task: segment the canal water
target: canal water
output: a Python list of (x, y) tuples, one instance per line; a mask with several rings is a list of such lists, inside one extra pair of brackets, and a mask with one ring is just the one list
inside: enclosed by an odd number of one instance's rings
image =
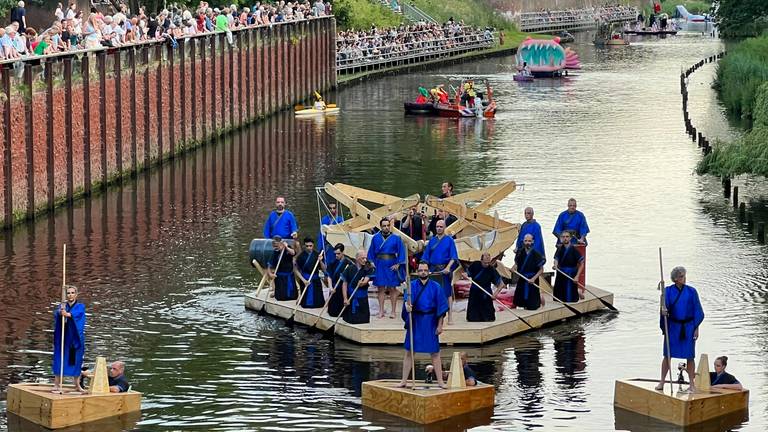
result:
[[(613, 382), (622, 377), (657, 377), (662, 340), (658, 325), (659, 246), (663, 248), (665, 280), (673, 265), (687, 266), (689, 283), (698, 288), (706, 314), (697, 352), (730, 356), (728, 370), (751, 390), (749, 419), (735, 419), (736, 430), (768, 429), (767, 382), (764, 363), (768, 330), (768, 251), (738, 224), (717, 180), (692, 173), (701, 153), (684, 132), (679, 93), (680, 69), (724, 49), (721, 43), (695, 34), (672, 38), (638, 40), (630, 48), (598, 50), (586, 42), (575, 45), (585, 68), (567, 79), (520, 85), (512, 80), (511, 57), (492, 58), (417, 73), (382, 78), (346, 88), (333, 97), (343, 109), (337, 118), (298, 119), (284, 113), (137, 177), (124, 185), (4, 234), (0, 247), (3, 305), (0, 317), (0, 392), (12, 383), (50, 376), (52, 305), (60, 295), (62, 243), (68, 246), (67, 281), (79, 286), (88, 311), (88, 360), (98, 355), (126, 360), (130, 381), (144, 396), (142, 416), (135, 429), (146, 431), (197, 430), (398, 430), (403, 422), (362, 412), (359, 387), (364, 380), (399, 376), (402, 351), (399, 347), (364, 347), (341, 341), (327, 342), (301, 328), (286, 329), (281, 321), (244, 310), (242, 294), (255, 289), (258, 277), (245, 258), (249, 240), (259, 235), (277, 193), (286, 196), (301, 225), (301, 235), (315, 235), (319, 223), (314, 187), (327, 182), (344, 182), (403, 196), (413, 193), (438, 194), (441, 181), (451, 180), (460, 192), (510, 179), (522, 185), (496, 208), (502, 218), (521, 222), (524, 206), (533, 206), (546, 233), (570, 197), (576, 197), (591, 226), (587, 280), (614, 293), (619, 314), (598, 314), (467, 351), (480, 380), (497, 386), (496, 404), (487, 431), (568, 428), (579, 430), (667, 430), (664, 426), (613, 411)], [(488, 121), (403, 117), (402, 101), (416, 97), (417, 87), (457, 81), (465, 75), (490, 79), (499, 108), (497, 118)], [(692, 120), (709, 135), (729, 138), (740, 132), (727, 124), (709, 86), (715, 68), (709, 65), (695, 74), (690, 105)], [(0, 428), (28, 430), (15, 419), (1, 418)], [(751, 178), (753, 191), (765, 190), (765, 183)], [(463, 419), (459, 427), (477, 426), (472, 419)], [(550, 263), (555, 239), (547, 238)]]

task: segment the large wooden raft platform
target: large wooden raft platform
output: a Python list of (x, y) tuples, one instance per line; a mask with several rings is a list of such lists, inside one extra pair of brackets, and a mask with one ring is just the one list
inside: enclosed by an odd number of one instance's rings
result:
[[(530, 330), (531, 328), (506, 310), (496, 311), (496, 322), (466, 322), (466, 311), (453, 311), (453, 325), (446, 325), (440, 337), (441, 344), (485, 344)], [(361, 344), (402, 344), (404, 335), (403, 323), (400, 317), (401, 299), (398, 306), (396, 319), (371, 317), (371, 322), (366, 324), (348, 324), (341, 318), (336, 325), (336, 334), (342, 337)], [(533, 311), (516, 308), (515, 312), (536, 328), (570, 318), (575, 314), (562, 305), (553, 301), (550, 295), (542, 293), (546, 301), (546, 307)], [(295, 301), (278, 301), (268, 296), (266, 288), (257, 297), (255, 293), (245, 295), (245, 308), (258, 311), (264, 306), (266, 314), (286, 319), (293, 313)], [(600, 300), (587, 292), (586, 300), (568, 304), (584, 314), (606, 309)], [(299, 307), (294, 318), (296, 322), (306, 325), (314, 324), (321, 309), (306, 309)], [(317, 324), (317, 329), (324, 330), (330, 328), (337, 319), (324, 312)], [(589, 285), (590, 291), (609, 303), (613, 304), (613, 294)], [(460, 309), (463, 300), (458, 300), (454, 305), (454, 309)]]

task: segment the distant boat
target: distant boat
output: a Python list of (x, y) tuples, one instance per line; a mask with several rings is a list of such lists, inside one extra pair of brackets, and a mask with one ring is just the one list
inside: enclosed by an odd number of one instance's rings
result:
[(518, 73), (513, 76), (514, 81), (523, 82), (533, 82), (535, 79), (533, 75), (527, 75), (522, 73)]
[(706, 15), (700, 15), (692, 14), (682, 5), (677, 5), (675, 14), (673, 18), (681, 18), (686, 21), (691, 22), (701, 22), (710, 21), (710, 18)]

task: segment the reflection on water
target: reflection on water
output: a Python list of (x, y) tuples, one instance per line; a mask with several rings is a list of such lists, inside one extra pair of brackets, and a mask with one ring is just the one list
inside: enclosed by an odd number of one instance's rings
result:
[[(444, 354), (446, 365), (453, 350), (466, 350), (479, 379), (497, 386), (496, 408), (484, 420), (462, 420), (463, 428), (490, 421), (486, 429), (615, 429), (611, 393), (615, 378), (657, 375), (661, 341), (657, 323), (658, 246), (664, 246), (666, 271), (679, 262), (689, 268), (689, 282), (699, 289), (706, 313), (698, 351), (730, 356), (729, 369), (752, 391), (750, 420), (736, 423), (743, 430), (764, 430), (767, 424), (764, 361), (766, 350), (768, 254), (736, 224), (715, 179), (690, 175), (700, 154), (682, 129), (678, 82), (680, 68), (721, 50), (718, 41), (684, 36), (662, 40), (644, 40), (622, 50), (596, 50), (589, 44), (576, 45), (585, 69), (565, 80), (519, 85), (511, 78), (511, 57), (488, 59), (405, 76), (389, 77), (344, 89), (336, 95), (343, 112), (338, 118), (296, 119), (288, 112), (180, 158), (117, 188), (4, 235), (0, 256), (5, 306), (1, 315), (0, 392), (10, 383), (49, 375), (52, 303), (60, 296), (61, 243), (68, 243), (68, 281), (80, 286), (88, 312), (88, 357), (100, 355), (127, 360), (129, 379), (145, 396), (139, 430), (367, 429), (375, 430), (413, 427), (362, 411), (359, 393), (363, 380), (399, 377), (403, 351), (398, 347), (364, 347), (342, 341), (328, 342), (302, 328), (288, 329), (280, 321), (243, 310), (242, 294), (255, 288), (256, 276), (245, 257), (248, 242), (261, 232), (263, 221), (277, 194), (283, 194), (298, 217), (301, 234), (315, 235), (318, 226), (314, 187), (326, 181), (342, 181), (398, 195), (436, 193), (442, 180), (450, 180), (462, 191), (510, 179), (526, 185), (497, 206), (500, 217), (517, 222), (529, 204), (547, 232), (569, 196), (577, 197), (591, 224), (589, 282), (614, 292), (621, 314), (599, 314), (482, 347), (448, 347)], [(494, 120), (456, 120), (402, 116), (402, 101), (415, 97), (417, 88), (469, 75), (490, 78), (500, 110)], [(708, 116), (717, 106), (691, 103), (692, 116)], [(417, 361), (419, 371), (430, 361), (425, 356)]]

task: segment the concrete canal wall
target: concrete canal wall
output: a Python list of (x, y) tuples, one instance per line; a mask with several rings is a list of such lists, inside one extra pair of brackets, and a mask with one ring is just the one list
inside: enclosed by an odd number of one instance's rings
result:
[(224, 33), (202, 35), (179, 41), (177, 48), (165, 43), (149, 43), (84, 53), (62, 55), (14, 63), (0, 63), (0, 146), (0, 226), (7, 226), (53, 208), (141, 170), (226, 132), (306, 99), (313, 90), (324, 91), (336, 85), (335, 60), (335, 20), (331, 17), (234, 31), (232, 46)]

